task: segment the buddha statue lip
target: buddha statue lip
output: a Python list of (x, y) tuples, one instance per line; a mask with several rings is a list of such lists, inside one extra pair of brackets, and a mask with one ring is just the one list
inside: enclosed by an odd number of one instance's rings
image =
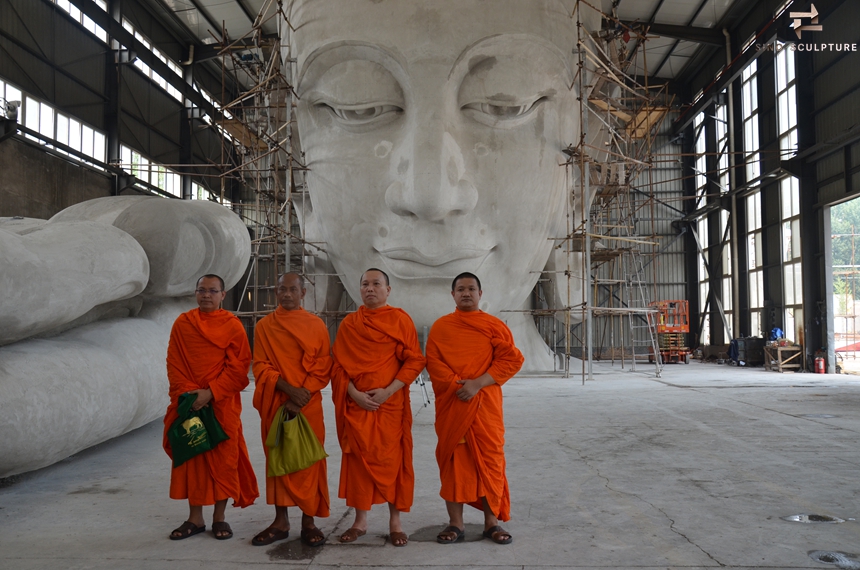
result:
[(431, 278), (451, 278), (465, 271), (476, 271), (492, 252), (494, 248), (460, 248), (453, 250), (449, 250), (437, 255), (428, 255), (413, 247), (399, 247), (375, 251), (382, 257), (383, 262), (394, 275), (402, 279)]

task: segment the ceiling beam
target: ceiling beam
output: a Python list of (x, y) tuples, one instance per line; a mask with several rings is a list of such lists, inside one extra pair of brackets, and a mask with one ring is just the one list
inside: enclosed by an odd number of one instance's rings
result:
[(117, 21), (105, 12), (91, 0), (70, 0), (71, 4), (78, 8), (85, 15), (107, 32), (109, 36), (127, 48), (132, 50), (142, 62), (152, 69), (181, 93), (184, 97), (206, 111), (213, 118), (220, 118), (220, 112), (180, 77), (148, 49)]
[(693, 42), (721, 46), (725, 44), (725, 39), (721, 31), (711, 28), (704, 28), (656, 23), (650, 24), (631, 22), (624, 22), (624, 24), (636, 29), (640, 29), (643, 33)]
[(214, 34), (219, 41), (223, 40), (222, 35), (222, 25), (214, 21), (213, 17), (201, 6), (197, 0), (188, 0), (192, 5), (204, 18), (209, 24), (212, 28), (211, 32)]
[[(762, 52), (750, 47), (745, 53), (736, 54), (731, 65), (719, 77), (703, 88), (703, 96), (697, 103), (683, 111), (673, 124), (673, 133), (678, 134), (692, 121), (695, 115), (712, 101), (713, 97), (724, 89), (728, 83), (735, 80), (746, 66)], [(766, 44), (780, 39), (780, 34), (789, 29), (790, 13), (786, 10), (779, 18), (764, 22), (755, 29), (754, 36), (758, 38), (757, 43)], [(743, 2), (736, 0), (716, 28), (730, 28), (734, 36), (737, 27), (728, 24), (745, 20), (756, 6), (754, 2)], [(675, 80), (682, 84), (688, 81), (688, 70), (703, 65), (709, 58), (713, 57), (715, 48), (708, 47), (696, 53)], [(819, 12), (819, 19), (824, 21), (848, 0), (836, 0)], [(794, 41), (789, 38), (781, 38), (783, 41)], [(773, 31), (767, 30), (773, 26)]]
[[(663, 59), (657, 66), (653, 72), (653, 76), (656, 77), (659, 72), (666, 63), (677, 48), (680, 42), (680, 39), (676, 39), (671, 48), (667, 52)], [(702, 0), (691, 18), (688, 20), (687, 25), (691, 26), (709, 1), (710, 0)]]
[[(657, 14), (661, 8), (665, 0), (659, 0), (658, 4), (653, 11), (647, 23), (646, 27), (654, 24)], [(630, 50), (626, 61), (630, 62), (636, 55), (641, 42), (638, 36), (634, 41), (634, 46)]]
[(257, 37), (247, 37), (233, 41), (227, 46), (223, 46), (220, 44), (212, 44), (195, 47), (194, 61), (199, 63), (204, 61), (213, 59), (233, 52), (237, 52), (249, 50), (266, 46), (271, 47), (278, 39), (278, 35), (264, 33)]
[[(680, 83), (686, 83), (689, 79), (694, 74), (713, 57), (717, 54), (722, 54), (722, 60), (725, 56), (725, 46), (718, 47), (706, 44), (701, 47), (687, 62), (682, 70), (674, 79)], [(733, 37), (737, 35), (738, 22), (747, 19), (756, 6), (756, 2), (747, 2), (735, 0), (714, 27), (716, 29), (729, 29)]]

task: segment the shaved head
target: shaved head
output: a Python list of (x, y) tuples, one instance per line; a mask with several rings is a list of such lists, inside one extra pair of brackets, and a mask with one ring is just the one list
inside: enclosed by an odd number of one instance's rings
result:
[(283, 310), (297, 310), (301, 308), (301, 303), (306, 293), (305, 282), (303, 277), (296, 273), (291, 272), (283, 274), (279, 278), (275, 293), (278, 304)]
[(306, 289), (304, 277), (297, 273), (293, 272), (289, 272), (281, 275), (278, 280), (278, 284), (288, 284), (290, 280), (294, 279), (298, 280), (298, 284), (300, 289)]
[(386, 272), (382, 271), (381, 269), (375, 268), (368, 268), (362, 275), (362, 280), (367, 273), (372, 272), (377, 272), (381, 273), (384, 279), (387, 286), (390, 285), (390, 281), (389, 277)]

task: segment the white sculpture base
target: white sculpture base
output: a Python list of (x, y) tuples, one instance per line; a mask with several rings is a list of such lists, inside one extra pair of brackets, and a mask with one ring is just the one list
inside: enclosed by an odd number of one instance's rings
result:
[(26, 340), (0, 348), (0, 400), (3, 410), (0, 426), (0, 478), (45, 467), (82, 450), (133, 430), (163, 415), (168, 402), (168, 387), (165, 360), (170, 329), (179, 314), (196, 306), (192, 298), (146, 300), (138, 317), (106, 320), (72, 329), (53, 338)]

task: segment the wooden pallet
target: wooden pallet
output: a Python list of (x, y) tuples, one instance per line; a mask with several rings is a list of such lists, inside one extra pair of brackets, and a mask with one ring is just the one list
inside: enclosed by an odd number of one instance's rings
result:
[(783, 347), (773, 346), (764, 346), (765, 360), (764, 365), (766, 370), (770, 370), (777, 371), (781, 373), (789, 370), (793, 371), (801, 369), (801, 361), (802, 347), (798, 346), (787, 346)]

